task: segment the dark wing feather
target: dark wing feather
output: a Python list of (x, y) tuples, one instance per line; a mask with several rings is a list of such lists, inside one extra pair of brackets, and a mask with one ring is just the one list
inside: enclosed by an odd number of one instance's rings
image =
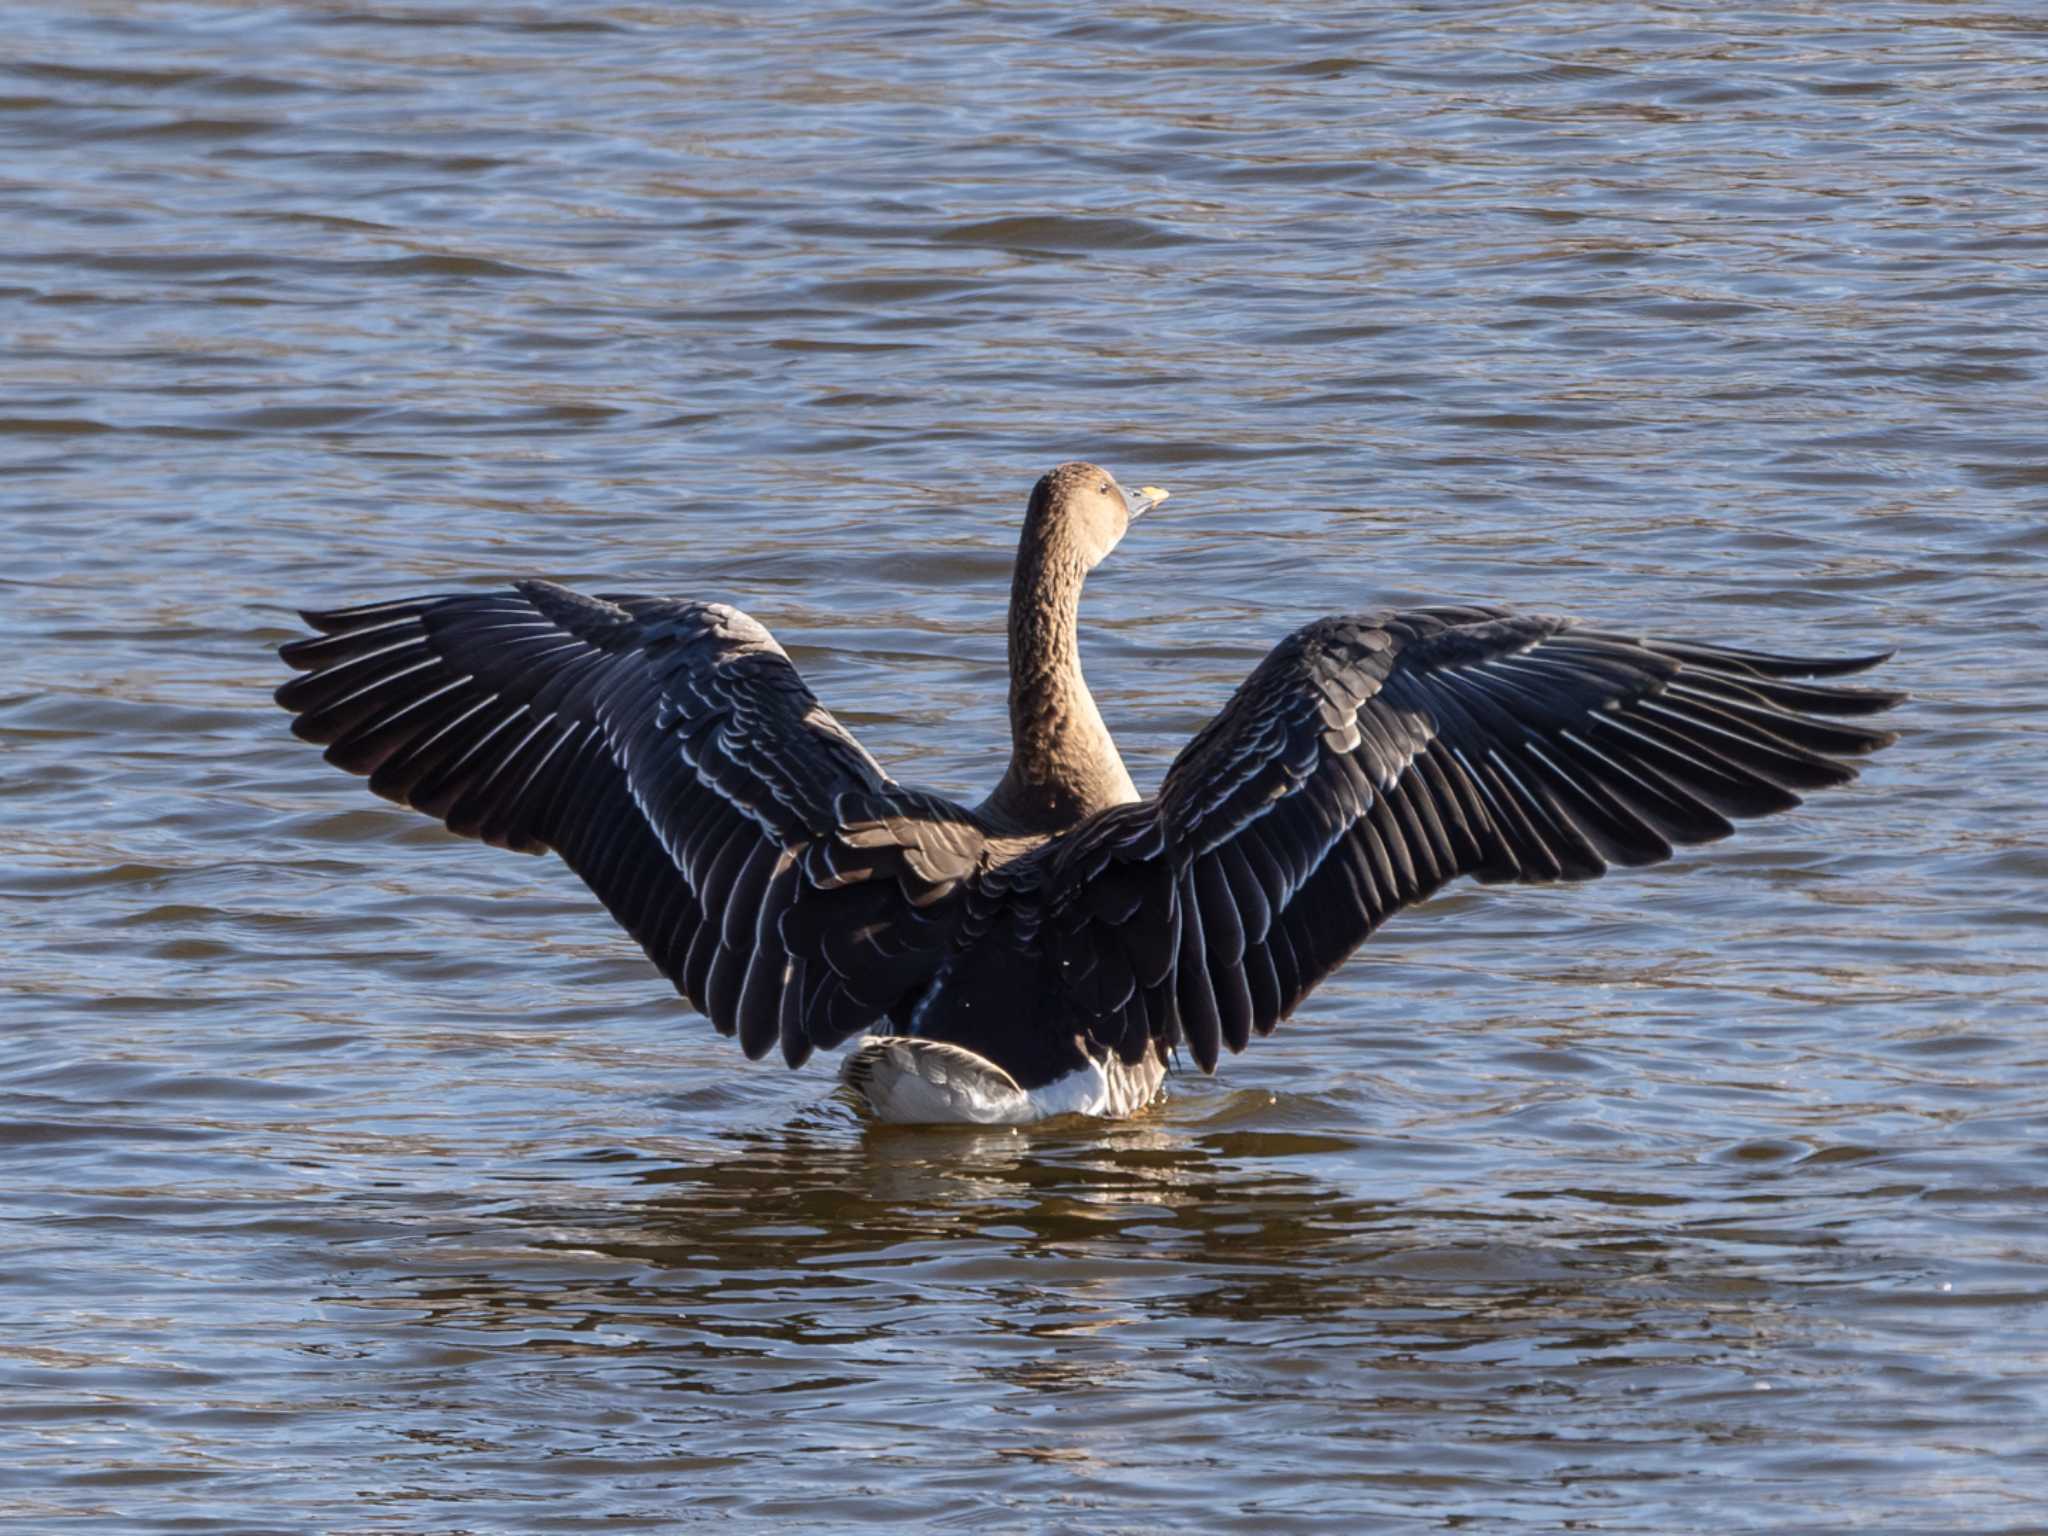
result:
[[(1589, 879), (1612, 865), (1644, 865), (1730, 832), (1731, 820), (1795, 806), (1801, 792), (1847, 782), (1855, 770), (1841, 759), (1885, 746), (1894, 736), (1846, 720), (1895, 705), (1901, 694), (1793, 681), (1854, 671), (1885, 658), (1804, 659), (1581, 629), (1566, 620), (1481, 609), (1428, 609), (1317, 621), (1280, 644), (1172, 765), (1155, 800), (1106, 813), (1063, 839), (1031, 898), (1082, 1026), (1128, 1058), (1185, 1044), (1204, 1071), (1286, 1016), (1387, 917), (1463, 874), (1490, 882)], [(1132, 997), (1143, 1003), (1150, 1034), (1131, 1036)]]
[(319, 635), (284, 646), (281, 655), (304, 673), (277, 690), (299, 736), (326, 745), (330, 762), (368, 777), (374, 792), (442, 819), (452, 831), (523, 852), (557, 851), (684, 996), (756, 1058), (778, 1043), (792, 1065), (868, 1026), (928, 983), (958, 918), (955, 896), (982, 854), (982, 832), (970, 814), (944, 800), (897, 787), (820, 704), (764, 628), (730, 607), (633, 596), (588, 598), (544, 582), (495, 593), (427, 597), (304, 615)]

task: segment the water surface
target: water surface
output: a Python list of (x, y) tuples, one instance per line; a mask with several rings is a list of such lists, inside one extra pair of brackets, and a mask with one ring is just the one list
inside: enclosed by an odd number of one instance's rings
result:
[[(21, 4), (0, 63), (0, 924), (0, 1503), (12, 1531), (597, 1531), (938, 1526), (994, 1530), (2039, 1530), (2048, 1477), (2044, 556), (2048, 556), (2048, 223), (2041, 198), (2048, 27), (2020, 4), (1148, 5)], [(1131, 1124), (936, 1134), (865, 1127), (821, 1072), (750, 1066), (675, 1000), (561, 867), (459, 843), (326, 768), (268, 701), (292, 609), (526, 575), (738, 601), (775, 629), (840, 716), (906, 778), (978, 796), (999, 773), (1007, 562), (1029, 482), (1072, 455), (1175, 490), (1089, 587), (1089, 674), (1142, 785), (1294, 623), (1372, 604), (1471, 598), (1795, 651), (1897, 647), (1905, 738), (1851, 789), (1664, 868), (1559, 891), (1458, 891), (1396, 921), (1275, 1037)]]

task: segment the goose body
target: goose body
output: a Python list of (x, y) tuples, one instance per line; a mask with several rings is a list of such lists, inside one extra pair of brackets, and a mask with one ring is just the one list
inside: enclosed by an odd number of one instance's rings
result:
[(383, 795), (494, 846), (561, 855), (689, 1002), (756, 1059), (777, 1048), (790, 1066), (855, 1039), (841, 1076), (882, 1120), (1018, 1123), (1060, 1114), (1130, 1115), (1155, 1097), (1176, 1050), (1206, 1072), (1276, 1026), (1388, 916), (1457, 878), (1533, 883), (1592, 878), (1614, 864), (1651, 864), (1855, 775), (1846, 761), (1895, 739), (1856, 722), (1902, 696), (1801, 680), (1858, 671), (1882, 656), (1816, 659), (1625, 635), (1559, 618), (1472, 607), (1380, 611), (1320, 619), (1284, 638), (1143, 797), (1126, 771), (1079, 669), (1078, 606), (1084, 578), (1163, 491), (1128, 496), (1105, 470), (1070, 462), (1039, 480), (1028, 505), (1009, 611), (1011, 759), (994, 792), (974, 808), (897, 783), (824, 708), (766, 629), (731, 606), (631, 595), (587, 597), (543, 581), (305, 614), (315, 634), (281, 648), (300, 674), (277, 691), (296, 731)]

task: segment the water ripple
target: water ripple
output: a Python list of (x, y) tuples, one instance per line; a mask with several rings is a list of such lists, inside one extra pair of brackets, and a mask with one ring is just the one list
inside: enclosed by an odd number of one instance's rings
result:
[[(9, 218), (2, 222), (0, 753), (0, 1141), (8, 1257), (0, 1283), (0, 1501), (14, 1530), (647, 1529), (708, 1517), (809, 1527), (1329, 1529), (2027, 1528), (2038, 1502), (2048, 966), (2043, 964), (2042, 565), (2048, 558), (2048, 326), (2037, 166), (2048, 27), (2026, 8), (1878, 4), (1693, 15), (1630, 0), (1288, 12), (1247, 4), (968, 7), (69, 6), (16, 4), (0, 84)], [(1906, 738), (1851, 789), (1669, 866), (1566, 891), (1455, 892), (1392, 925), (1277, 1035), (1130, 1125), (920, 1133), (865, 1126), (826, 1074), (751, 1068), (673, 999), (559, 866), (481, 851), (361, 794), (288, 736), (268, 697), (293, 607), (533, 575), (742, 601), (881, 759), (939, 790), (979, 795), (999, 772), (1007, 557), (1030, 480), (1076, 454), (1176, 490), (1089, 586), (1089, 671), (1140, 782), (1152, 781), (1274, 638), (1320, 611), (1469, 598), (1795, 649), (1896, 647)]]

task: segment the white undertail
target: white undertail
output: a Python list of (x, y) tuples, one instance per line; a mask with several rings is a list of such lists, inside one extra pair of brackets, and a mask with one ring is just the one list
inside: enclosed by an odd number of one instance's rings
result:
[(841, 1079), (861, 1094), (880, 1121), (909, 1124), (1026, 1124), (1068, 1114), (1123, 1118), (1146, 1106), (1159, 1094), (1165, 1067), (1150, 1053), (1133, 1067), (1113, 1057), (1106, 1063), (1095, 1062), (1038, 1089), (1023, 1090), (1006, 1070), (969, 1049), (946, 1042), (909, 1036), (872, 1036), (847, 1053), (841, 1067)]

